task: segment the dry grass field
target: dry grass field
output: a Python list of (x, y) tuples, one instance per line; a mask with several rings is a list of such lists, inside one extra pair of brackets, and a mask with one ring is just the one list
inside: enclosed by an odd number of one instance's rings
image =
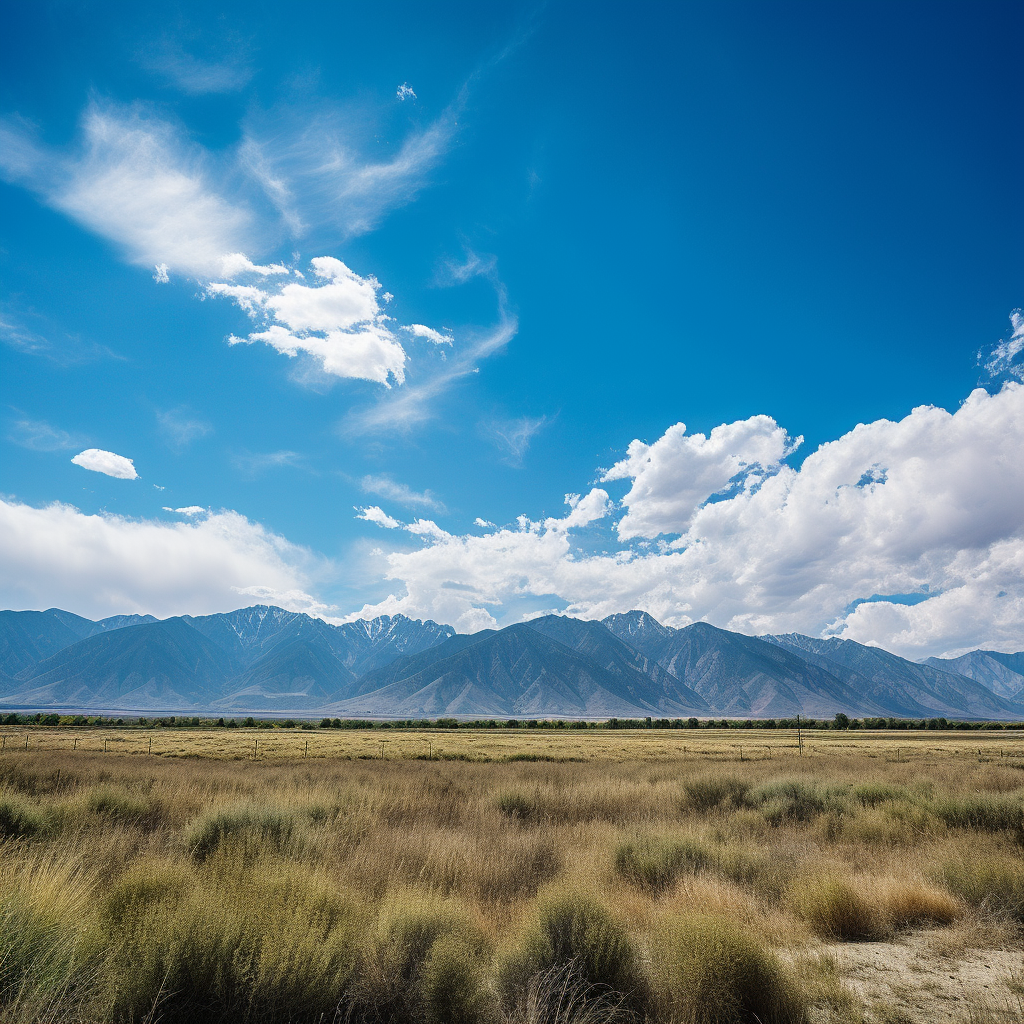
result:
[(453, 731), (21, 729), (6, 728), (0, 770), (0, 1021), (104, 1022), (209, 1021), (465, 1024), (664, 1024), (959, 1021), (985, 1024), (1024, 1018), (1024, 740), (1019, 733), (810, 733), (799, 755), (794, 734), (739, 731)]

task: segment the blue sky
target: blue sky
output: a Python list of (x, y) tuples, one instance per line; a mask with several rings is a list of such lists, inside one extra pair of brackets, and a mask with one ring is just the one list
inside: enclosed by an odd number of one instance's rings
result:
[[(744, 631), (834, 632), (919, 655), (980, 646), (1024, 648), (1023, 509), (1021, 337), (1022, 101), (1014, 49), (1024, 18), (1018, 3), (805, 3), (329, 5), (302, 13), (279, 5), (62, 3), (20, 5), (5, 36), (0, 130), (3, 509), (0, 597), (10, 607), (60, 605), (87, 614), (205, 612), (267, 599), (334, 618), (399, 610), (472, 629), (554, 609), (593, 617), (639, 605), (678, 625), (701, 618)], [(835, 496), (860, 503), (834, 522)]]

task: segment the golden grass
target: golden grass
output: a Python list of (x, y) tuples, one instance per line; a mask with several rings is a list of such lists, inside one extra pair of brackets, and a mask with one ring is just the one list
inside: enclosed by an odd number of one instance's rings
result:
[[(153, 757), (131, 745), (149, 742), (145, 733), (127, 733), (118, 749), (8, 749), (0, 759), (0, 1018), (90, 1022), (209, 1021), (495, 1022), (698, 1021), (704, 1005), (720, 1007), (719, 1020), (791, 1020), (859, 1012), (824, 951), (832, 941), (895, 940), (915, 929), (938, 929), (950, 951), (988, 942), (1019, 943), (1024, 891), (1019, 815), (1024, 805), (1024, 774), (1013, 757), (984, 758), (940, 736), (918, 741), (882, 736), (814, 740), (810, 757), (774, 749), (772, 759), (740, 759), (729, 738), (701, 733), (702, 754), (689, 736), (570, 731), (548, 735), (468, 733), (443, 737), (444, 744), (464, 744), (467, 760), (418, 760), (416, 754), (361, 759), (356, 752), (379, 734), (313, 733), (310, 757), (244, 759), (216, 749), (246, 737), (156, 730)], [(414, 752), (417, 733), (390, 737)], [(321, 742), (340, 744), (336, 757), (312, 749)], [(189, 749), (191, 757), (159, 750), (158, 742)], [(524, 750), (553, 760), (506, 760)], [(306, 743), (298, 731), (276, 741)]]

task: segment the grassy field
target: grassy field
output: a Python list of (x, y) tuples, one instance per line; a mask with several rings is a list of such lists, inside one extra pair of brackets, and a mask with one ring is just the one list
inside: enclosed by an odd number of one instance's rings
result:
[[(52, 728), (0, 727), (0, 742), (6, 752), (103, 752), (137, 756), (217, 758), (231, 760), (317, 758), (384, 759), (466, 759), (484, 761), (536, 758), (588, 761), (671, 760), (740, 760), (777, 759), (799, 756), (796, 730), (701, 729), (697, 730), (542, 730), (522, 729), (342, 730), (183, 728), (100, 727)], [(937, 763), (949, 758), (1024, 759), (1024, 732), (860, 731), (803, 731), (803, 757), (857, 755), (884, 759), (924, 758)]]
[(779, 730), (755, 744), (737, 731), (409, 731), (379, 731), (10, 729), (0, 759), (0, 1021), (217, 1021), (459, 1024), (797, 1022), (1019, 1021), (1024, 1010), (1024, 740), (1019, 733), (812, 733), (799, 754), (794, 734)]

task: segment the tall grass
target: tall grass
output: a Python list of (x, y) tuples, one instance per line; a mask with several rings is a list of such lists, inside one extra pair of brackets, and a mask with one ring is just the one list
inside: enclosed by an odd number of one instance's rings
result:
[(572, 763), (554, 760), (213, 762), (10, 752), (0, 758), (0, 1020), (125, 1024), (233, 1021), (243, 1024), (619, 1024), (803, 1020), (813, 1000), (818, 1015), (855, 997), (837, 981), (789, 970), (794, 951), (961, 923), (949, 934), (984, 934), (985, 922), (998, 921), (1003, 939), (1024, 924), (1024, 868), (1019, 825), (1024, 776), (999, 764), (887, 765), (865, 758), (746, 763)]

